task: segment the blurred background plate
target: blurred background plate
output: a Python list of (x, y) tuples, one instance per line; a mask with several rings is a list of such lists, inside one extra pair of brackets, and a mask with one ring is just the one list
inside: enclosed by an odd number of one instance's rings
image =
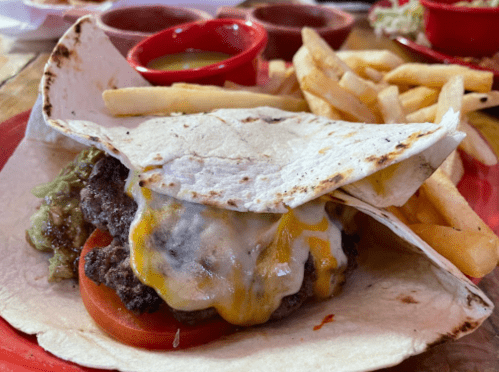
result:
[(236, 6), (241, 0), (215, 0), (211, 1), (197, 0), (188, 0), (184, 2), (177, 0), (128, 0), (106, 1), (99, 3), (94, 3), (88, 2), (88, 5), (52, 4), (47, 4), (37, 3), (30, 0), (0, 0), (0, 34), (18, 40), (49, 40), (59, 38), (68, 28), (72, 24), (63, 19), (65, 13), (70, 10), (75, 8), (88, 10), (94, 12), (99, 12), (114, 8), (126, 6), (151, 4), (178, 5), (203, 10), (213, 15), (216, 13), (216, 9), (221, 6)]

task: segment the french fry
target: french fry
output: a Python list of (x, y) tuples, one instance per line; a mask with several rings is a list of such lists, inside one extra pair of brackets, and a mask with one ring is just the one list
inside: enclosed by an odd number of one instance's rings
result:
[(351, 70), (351, 71), (360, 76), (367, 79), (370, 77), (366, 74), (366, 69), (370, 68), (363, 60), (354, 56), (350, 58), (349, 57), (347, 65)]
[[(223, 88), (229, 90), (237, 90), (250, 92), (257, 93), (268, 94), (266, 89), (265, 86), (247, 86), (235, 83), (231, 81), (227, 80), (224, 84)], [(177, 85), (173, 84), (172, 87), (177, 87)], [(183, 86), (179, 86), (180, 88)]]
[(424, 86), (419, 86), (408, 90), (405, 92), (400, 94), (399, 99), (404, 111), (406, 115), (425, 107), (429, 106), (437, 102), (439, 90), (435, 88), (431, 88)]
[(459, 144), (459, 148), (464, 151), (469, 155), (480, 162), (488, 166), (492, 166), (497, 164), (498, 160), (496, 155), (489, 145), (487, 141), (483, 139), (477, 130), (465, 120), (461, 120), (459, 126), (459, 130), (463, 131), (467, 134), (463, 141)]
[(447, 175), (454, 185), (457, 185), (463, 176), (464, 174), (464, 166), (461, 157), (458, 152), (454, 150), (441, 165), (439, 168)]
[(399, 210), (401, 214), (403, 214), (406, 221), (409, 221), (405, 224), (410, 224), (419, 223), (420, 221), (416, 219), (416, 214), (418, 207), (418, 197), (416, 193), (415, 193), (407, 200), (405, 204), (399, 207), (392, 207)]
[(375, 123), (376, 119), (375, 115), (371, 112), (367, 106), (363, 103), (354, 95), (347, 90), (343, 88), (335, 81), (329, 78), (320, 70), (316, 68), (306, 75), (305, 75), (300, 84), (302, 89), (307, 92), (311, 93), (324, 99), (335, 108), (345, 114), (347, 118), (356, 121), (371, 123)]
[(474, 111), (492, 107), (499, 106), (499, 91), (491, 91), (487, 93), (469, 93), (464, 96), (463, 99), (462, 115)]
[(463, 273), (475, 278), (479, 278), (491, 272), (495, 267), (499, 258), (499, 248), (495, 235), (486, 234), (472, 230), (461, 230), (446, 226), (426, 224), (409, 225), (413, 231), (439, 253), (450, 261), (460, 269)]
[[(461, 116), (463, 116), (474, 111), (491, 107), (499, 106), (499, 91), (491, 91), (486, 93), (468, 93), (463, 96)], [(435, 104), (416, 111), (407, 115), (408, 122), (434, 122), (436, 113), (437, 105)]]
[(420, 189), (419, 191), (411, 196), (403, 206), (399, 207), (392, 207), (398, 210), (399, 214), (403, 215), (407, 225), (412, 224), (424, 223), (429, 224), (445, 224), (445, 221), (437, 210), (433, 206), (422, 190)]
[(325, 40), (313, 29), (308, 27), (304, 27), (301, 32), (302, 36), (303, 44), (308, 50), (315, 63), (328, 77), (332, 78), (336, 77), (338, 79), (347, 71), (351, 71), (347, 64), (341, 59), (337, 55)]
[(452, 76), (461, 75), (464, 77), (464, 86), (466, 90), (481, 92), (488, 92), (492, 89), (493, 77), (493, 73), (489, 71), (484, 71), (472, 69), (461, 65), (428, 64), (414, 63), (405, 63), (384, 75), (384, 80), (391, 84), (424, 85), (430, 87), (441, 88)]
[(414, 210), (416, 220), (420, 223), (442, 225), (446, 225), (446, 222), (437, 209), (435, 208), (426, 194), (425, 189), (421, 188), (420, 189), (417, 197), (417, 201), (415, 211)]
[(295, 69), (293, 66), (286, 68), (285, 78), (278, 90), (277, 94), (285, 95), (289, 95), (297, 93), (301, 96), (302, 95), (300, 89), (298, 81), (296, 76)]
[(275, 60), (270, 60), (268, 63), (268, 74), (270, 78), (284, 79), (286, 76), (286, 70), (287, 70), (285, 61), (280, 59), (273, 59)]
[(466, 120), (476, 129), (480, 132), (496, 155), (499, 157), (499, 119), (484, 112), (478, 111), (474, 111), (476, 112), (471, 112), (466, 115)]
[(304, 77), (310, 73), (315, 68), (315, 64), (306, 47), (302, 46), (293, 57), (293, 63), (296, 75), (304, 96), (312, 113), (332, 119), (339, 120), (342, 118), (341, 113), (322, 98), (315, 95), (309, 92), (304, 91), (302, 87)]
[(461, 112), (463, 95), (464, 93), (464, 79), (462, 75), (457, 75), (450, 78), (444, 85), (441, 90), (438, 98), (437, 107), (435, 118), (435, 123), (440, 123), (443, 117), (448, 110), (452, 108), (454, 112)]
[(376, 102), (379, 90), (377, 86), (371, 82), (360, 77), (352, 72), (348, 71), (344, 73), (339, 82), (340, 86), (346, 89), (358, 97), (361, 101), (367, 105), (370, 105)]
[(378, 70), (385, 71), (389, 71), (403, 64), (404, 62), (402, 58), (387, 50), (346, 50), (337, 52), (338, 57), (342, 59), (347, 65), (357, 65), (361, 61), (365, 65)]
[(174, 112), (191, 113), (208, 112), (218, 108), (247, 108), (263, 106), (270, 106), (289, 111), (307, 111), (308, 107), (306, 101), (286, 96), (280, 96), (242, 91), (233, 91), (221, 89), (204, 90), (169, 87), (139, 87), (108, 90), (103, 92), (104, 103), (111, 114), (116, 116), (133, 115), (146, 115), (169, 114)]
[(495, 235), (490, 228), (474, 211), (463, 196), (459, 192), (455, 186), (442, 170), (437, 169), (433, 174), (421, 187), (432, 204), (437, 209), (449, 226), (462, 230), (469, 230)]
[(401, 104), (399, 100), (399, 91), (397, 86), (393, 85), (386, 88), (379, 92), (377, 97), (382, 116), (385, 123), (406, 123), (407, 121)]
[[(223, 88), (219, 86), (209, 85), (204, 85), (191, 83), (177, 82), (179, 83), (174, 83), (170, 86), (177, 88), (185, 89), (200, 90), (208, 90), (219, 89), (223, 89)], [(235, 84), (237, 83), (232, 83)]]
[(414, 112), (409, 114), (406, 116), (408, 123), (416, 123), (431, 122), (435, 122), (435, 120), (437, 109), (437, 104), (433, 104), (433, 105), (423, 108), (420, 109)]
[(400, 221), (406, 225), (409, 225), (411, 222), (401, 210), (399, 207), (391, 206), (390, 206), (386, 208), (385, 209), (390, 212), (397, 217)]
[[(381, 83), (383, 80), (384, 74), (381, 72), (371, 67), (367, 66), (366, 66), (363, 71), (363, 75), (368, 79), (376, 83)], [(386, 84), (385, 82), (385, 87), (388, 86), (387, 82)]]
[[(250, 86), (246, 86), (235, 83), (228, 80), (224, 82), (224, 88), (234, 90), (242, 90), (250, 92), (272, 94), (279, 94), (279, 91), (287, 76), (286, 73), (287, 69), (284, 60), (270, 60), (269, 63), (269, 73), (268, 71), (269, 78), (265, 85)], [(181, 83), (181, 87), (190, 84)], [(177, 86), (177, 84), (173, 84), (172, 86)]]
[(284, 60), (271, 60), (268, 64), (268, 70), (269, 80), (265, 87), (265, 92), (269, 94), (276, 94), (283, 83), (286, 77), (286, 66)]

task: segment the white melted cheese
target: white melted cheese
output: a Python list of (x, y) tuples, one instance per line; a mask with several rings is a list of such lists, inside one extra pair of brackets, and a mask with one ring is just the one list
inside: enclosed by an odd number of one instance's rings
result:
[(172, 307), (180, 310), (191, 311), (214, 307), (224, 319), (233, 324), (246, 325), (264, 323), (278, 307), (283, 297), (298, 292), (302, 284), (305, 264), (310, 252), (313, 256), (317, 279), (314, 287), (315, 295), (320, 298), (327, 298), (334, 292), (348, 260), (341, 247), (341, 229), (327, 217), (324, 207), (324, 202), (314, 201), (283, 214), (264, 214), (230, 211), (177, 200), (133, 184), (130, 189), (139, 207), (130, 231), (131, 267), (142, 282), (156, 289), (159, 295)]

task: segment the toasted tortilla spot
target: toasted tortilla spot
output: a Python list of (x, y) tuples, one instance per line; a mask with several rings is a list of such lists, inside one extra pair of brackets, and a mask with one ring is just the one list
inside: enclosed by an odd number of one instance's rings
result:
[(114, 147), (111, 143), (107, 142), (109, 143), (105, 143), (105, 144), (109, 151), (111, 151), (113, 154), (118, 155), (120, 154), (120, 151)]
[(306, 186), (295, 186), (289, 191), (285, 191), (284, 194), (278, 193), (277, 192), (276, 196), (278, 199), (282, 199), (285, 196), (291, 196), (302, 193), (307, 193), (308, 189), (308, 187)]
[(371, 156), (366, 159), (368, 161), (376, 163), (376, 165), (381, 166), (382, 166), (388, 162), (390, 158), (391, 157), (387, 154), (385, 154), (379, 157), (377, 156)]
[(237, 207), (237, 205), (236, 201), (232, 200), (227, 200), (227, 204), (230, 206), (235, 207)]
[(487, 303), (480, 297), (473, 293), (469, 292), (468, 296), (467, 297), (467, 305), (470, 307), (472, 307), (473, 303), (475, 302), (484, 307), (488, 306), (487, 305)]
[(449, 335), (445, 334), (443, 334), (433, 342), (428, 344), (425, 350), (428, 350), (434, 347), (445, 343), (449, 341), (453, 340)]
[(93, 141), (94, 142), (99, 142), (100, 140), (98, 137), (94, 136), (89, 136), (89, 140)]
[(139, 175), (140, 180), (139, 182), (139, 186), (143, 187), (155, 183), (160, 183), (162, 179), (161, 175), (157, 173), (154, 173), (146, 176), (142, 175)]
[(396, 145), (396, 149), (403, 149), (408, 148), (408, 145), (404, 143), (400, 143)]
[(244, 122), (242, 123), (247, 123), (254, 122), (258, 120), (258, 118), (253, 117), (250, 117), (246, 118), (240, 121)]
[(44, 72), (44, 74), (46, 77), (46, 85), (47, 87), (51, 85), (53, 81), (53, 79), (57, 77), (57, 75), (52, 72), (53, 71), (48, 70)]
[(402, 303), (409, 304), (418, 304), (419, 302), (411, 296), (410, 295), (404, 296), (400, 295), (397, 299), (401, 301)]
[(244, 177), (238, 182), (243, 183), (247, 182), (251, 179), (247, 176)]
[(72, 53), (66, 46), (62, 44), (58, 44), (54, 50), (51, 56), (51, 60), (55, 63), (58, 68), (61, 68), (62, 64), (65, 59), (69, 59)]
[(428, 344), (428, 349), (441, 344), (458, 339), (464, 335), (477, 328), (480, 326), (481, 322), (473, 321), (471, 319), (467, 319), (459, 326), (455, 328), (449, 333), (443, 335), (432, 343)]
[(266, 117), (262, 117), (262, 120), (267, 123), (271, 124), (278, 123), (286, 119), (287, 118), (280, 118)]
[(189, 160), (194, 162), (194, 161), (200, 164), (203, 164), (204, 163), (204, 159), (200, 157), (195, 154), (194, 155), (194, 156), (189, 157)]
[(320, 194), (325, 190), (332, 189), (336, 188), (338, 184), (342, 182), (345, 178), (349, 176), (349, 174), (353, 172), (353, 170), (351, 169), (347, 171), (342, 173), (338, 173), (334, 175), (329, 178), (322, 181), (315, 187), (310, 187), (313, 191), (316, 194)]
[(75, 33), (79, 35), (81, 32), (81, 25), (80, 23), (76, 23), (74, 27)]
[[(43, 110), (49, 118), (51, 116), (52, 108), (52, 104), (48, 103), (43, 106)], [(61, 125), (56, 122), (55, 124), (60, 127), (62, 127)]]
[(77, 23), (74, 24), (73, 28), (75, 35), (74, 37), (75, 43), (79, 43), (82, 29), (82, 25), (85, 23), (87, 23), (91, 22), (91, 20), (87, 18), (82, 18), (84, 19), (80, 19)]
[(422, 137), (430, 135), (436, 132), (436, 130), (432, 130), (434, 131), (423, 132), (425, 133), (420, 133), (416, 135), (416, 138), (422, 138)]
[(341, 182), (344, 178), (345, 177), (341, 174), (336, 174), (336, 175), (328, 180), (329, 182), (333, 183), (337, 183)]

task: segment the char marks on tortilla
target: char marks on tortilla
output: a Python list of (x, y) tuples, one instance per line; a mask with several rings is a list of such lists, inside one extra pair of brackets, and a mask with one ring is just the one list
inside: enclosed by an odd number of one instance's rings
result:
[[(224, 109), (202, 114), (162, 117), (114, 117), (106, 110), (101, 94), (107, 88), (149, 85), (126, 62), (121, 56), (106, 52), (101, 54), (95, 67), (95, 45), (104, 50), (112, 49), (111, 43), (90, 17), (80, 19), (78, 37), (65, 36), (57, 48), (65, 47), (65, 60), (53, 59), (47, 64), (43, 86), (45, 101), (44, 118), (53, 128), (82, 143), (95, 146), (120, 159), (124, 164), (140, 173), (141, 184), (154, 190), (183, 200), (240, 211), (283, 213), (306, 202), (340, 187), (347, 186), (350, 193), (378, 207), (403, 204), (424, 180), (432, 173), (463, 138), (463, 133), (456, 132), (458, 114), (449, 112), (440, 125), (430, 123), (377, 125), (334, 121), (308, 113), (291, 113), (268, 107), (249, 109)], [(70, 90), (75, 88), (86, 92), (84, 98)]]

